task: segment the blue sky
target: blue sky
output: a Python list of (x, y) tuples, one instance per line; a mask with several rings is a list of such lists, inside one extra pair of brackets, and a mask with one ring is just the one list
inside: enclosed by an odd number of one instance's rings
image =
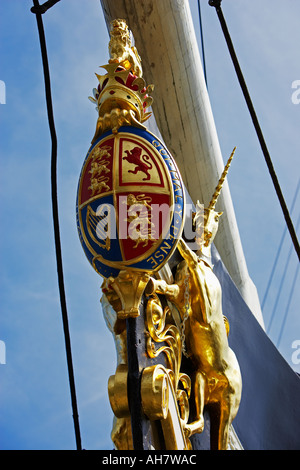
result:
[[(0, 339), (6, 346), (5, 364), (0, 364), (0, 449), (75, 449), (75, 443), (57, 281), (51, 206), (50, 179), (50, 139), (46, 111), (41, 59), (35, 16), (30, 12), (31, 0), (0, 0), (0, 78), (6, 85), (5, 104), (0, 105), (1, 272), (0, 292), (1, 296)], [(80, 170), (95, 129), (96, 111), (88, 99), (96, 82), (95, 71), (108, 60), (108, 36), (99, 0), (62, 0), (43, 16), (48, 49), (55, 121), (58, 140), (58, 188), (63, 262), (78, 405), (83, 447), (87, 449), (112, 449), (110, 435), (112, 416), (107, 395), (107, 379), (114, 372), (116, 357), (113, 340), (103, 320), (99, 302), (101, 279), (92, 269), (86, 259), (78, 239), (75, 217), (75, 200)], [(293, 82), (300, 80), (299, 31), (300, 4), (292, 0), (254, 0), (246, 2), (224, 0), (222, 7), (251, 96), (287, 203), (290, 208), (300, 175), (299, 166), (299, 145), (300, 105), (292, 102)], [(226, 47), (214, 9), (201, 0), (205, 46), (208, 88), (224, 160), (236, 144), (239, 153), (227, 175), (249, 272), (258, 290), (259, 296), (263, 299), (285, 225), (284, 219)], [(283, 273), (291, 245), (290, 236), (286, 234), (274, 276), (264, 308), (266, 327), (273, 315), (270, 337), (276, 345), (298, 262), (293, 248), (283, 283)], [(288, 363), (300, 373), (300, 366), (292, 362), (293, 342), (300, 339), (300, 294), (298, 278), (279, 348)], [(190, 0), (197, 33), (198, 25), (197, 0)], [(292, 216), (295, 226), (299, 220), (299, 195)]]

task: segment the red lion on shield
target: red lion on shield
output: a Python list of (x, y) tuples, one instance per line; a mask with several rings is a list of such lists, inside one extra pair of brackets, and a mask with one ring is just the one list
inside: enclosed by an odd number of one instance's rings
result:
[(142, 179), (144, 180), (142, 181), (148, 181), (151, 177), (148, 170), (152, 169), (152, 163), (148, 161), (150, 157), (146, 155), (145, 154), (141, 156), (142, 150), (142, 148), (138, 147), (134, 147), (131, 151), (127, 150), (124, 152), (128, 155), (124, 157), (123, 156), (123, 160), (127, 160), (128, 162), (134, 164), (136, 169), (132, 170), (128, 170), (128, 172), (135, 174), (136, 174), (140, 171), (146, 174), (146, 177)]

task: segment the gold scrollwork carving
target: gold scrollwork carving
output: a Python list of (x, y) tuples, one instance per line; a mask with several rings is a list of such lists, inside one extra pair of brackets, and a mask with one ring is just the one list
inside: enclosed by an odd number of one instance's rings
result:
[(117, 367), (115, 375), (110, 376), (108, 383), (108, 391), (111, 407), (114, 413), (117, 418), (122, 418), (130, 416), (128, 401), (127, 392), (127, 385), (128, 369), (127, 364), (119, 364), (119, 366)]
[(111, 406), (114, 414), (113, 425), (111, 433), (111, 438), (114, 445), (117, 450), (133, 450), (132, 434), (127, 392), (127, 376), (128, 372), (127, 349), (127, 340), (125, 320), (119, 319), (116, 313), (121, 306), (120, 300), (114, 290), (102, 296), (101, 301), (104, 318), (108, 328), (112, 332), (115, 343), (117, 356), (117, 368), (115, 374), (109, 378), (108, 385), (108, 393)]
[(189, 416), (189, 400), (191, 385), (191, 381), (188, 375), (180, 372), (182, 352), (182, 345), (180, 332), (174, 322), (170, 308), (167, 306), (163, 308), (159, 298), (154, 292), (148, 299), (146, 310), (146, 317), (147, 353), (150, 358), (156, 358), (163, 353), (166, 359), (167, 367), (161, 365), (151, 366), (143, 370), (141, 390), (142, 402), (144, 411), (150, 420), (160, 419), (162, 425), (166, 446), (168, 450), (181, 449), (186, 449), (191, 448), (190, 441), (186, 438), (184, 430)]
[(147, 273), (137, 272), (133, 272), (125, 270), (121, 270), (119, 274), (116, 278), (110, 277), (103, 283), (102, 289), (111, 304), (116, 311), (119, 319), (125, 319), (131, 317), (138, 317), (140, 313), (139, 310), (142, 296), (149, 279), (149, 275)]
[[(180, 333), (174, 321), (171, 310), (168, 306), (163, 307), (157, 294), (152, 292), (149, 296), (145, 290), (150, 278), (149, 274), (122, 270), (116, 278), (109, 278), (103, 282), (102, 290), (116, 314), (116, 318), (111, 327), (115, 335), (118, 331), (117, 322), (123, 322), (126, 318), (138, 316), (142, 296), (145, 291), (147, 298), (147, 304), (145, 315), (146, 352), (149, 358), (157, 358), (162, 354), (165, 359), (165, 365), (159, 364), (145, 368), (142, 374), (141, 383), (141, 395), (143, 411), (150, 421), (160, 420), (164, 437), (166, 448), (171, 450), (180, 449), (190, 449), (191, 445), (185, 431), (189, 416), (189, 400), (191, 385), (191, 381), (187, 374), (181, 373), (182, 342)], [(108, 390), (111, 407), (115, 415), (112, 436), (117, 449), (129, 449), (132, 444), (132, 438), (130, 424), (130, 413), (128, 404), (127, 387), (128, 368), (126, 353), (122, 347), (122, 360), (119, 364), (115, 374), (109, 378)], [(150, 291), (152, 291), (153, 282), (149, 282)]]
[(151, 366), (145, 369), (143, 372), (141, 384), (141, 393), (143, 410), (150, 420), (161, 420), (167, 418), (169, 401), (169, 391), (167, 379), (167, 373), (164, 367), (159, 365), (157, 366)]
[[(150, 421), (160, 420), (164, 437), (164, 445), (167, 450), (178, 450), (191, 449), (191, 445), (185, 434), (181, 414), (181, 408), (183, 395), (182, 389), (179, 394), (174, 390), (173, 383), (173, 376), (172, 371), (159, 364), (144, 369), (141, 382), (141, 394), (143, 411)], [(188, 408), (188, 400), (186, 397), (185, 404)], [(178, 400), (182, 401), (178, 408)]]

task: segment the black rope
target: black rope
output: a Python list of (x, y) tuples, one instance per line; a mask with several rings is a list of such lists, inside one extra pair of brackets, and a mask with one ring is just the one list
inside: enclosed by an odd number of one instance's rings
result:
[(209, 5), (215, 7), (224, 35), (235, 70), (242, 90), (255, 128), (261, 147), (267, 165), (285, 218), (285, 220), (297, 254), (300, 262), (300, 248), (296, 233), (288, 210), (271, 160), (270, 155), (261, 130), (246, 84), (237, 58), (229, 32), (223, 14), (221, 7), (221, 0), (209, 0)]
[(34, 7), (30, 10), (36, 15), (42, 58), (46, 99), (48, 119), (52, 145), (51, 152), (51, 178), (52, 206), (54, 230), (55, 245), (57, 265), (58, 281), (64, 333), (70, 388), (77, 450), (81, 450), (81, 441), (75, 387), (70, 338), (64, 284), (59, 225), (57, 191), (57, 140), (54, 121), (52, 102), (50, 77), (44, 29), (41, 15), (49, 8), (60, 0), (49, 1), (40, 6), (38, 0), (33, 0)]
[(45, 4), (40, 5), (33, 1), (34, 5), (31, 9), (31, 12), (35, 14), (43, 14), (50, 8), (60, 1), (61, 0), (49, 0), (44, 3)]

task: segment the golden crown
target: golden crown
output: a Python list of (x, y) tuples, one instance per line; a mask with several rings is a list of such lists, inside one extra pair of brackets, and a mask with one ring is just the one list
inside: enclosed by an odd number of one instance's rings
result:
[(150, 116), (152, 112), (147, 112), (147, 108), (151, 105), (153, 100), (149, 95), (153, 90), (153, 85), (147, 86), (142, 76), (141, 60), (136, 49), (131, 43), (130, 32), (126, 23), (124, 20), (114, 20), (111, 24), (109, 48), (110, 56), (109, 63), (100, 67), (105, 69), (107, 73), (103, 76), (96, 73), (99, 83), (97, 87), (93, 89), (93, 97), (88, 97), (96, 106), (99, 116), (96, 133), (94, 138), (109, 128), (116, 132), (118, 127), (123, 124), (139, 125), (147, 120)]

